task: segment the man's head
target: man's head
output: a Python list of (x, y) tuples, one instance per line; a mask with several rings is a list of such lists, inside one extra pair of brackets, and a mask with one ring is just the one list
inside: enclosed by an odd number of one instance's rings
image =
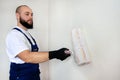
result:
[(31, 9), (26, 5), (20, 5), (22, 6), (18, 6), (16, 9), (16, 15), (18, 24), (19, 24), (28, 29), (32, 29), (33, 27), (33, 13)]

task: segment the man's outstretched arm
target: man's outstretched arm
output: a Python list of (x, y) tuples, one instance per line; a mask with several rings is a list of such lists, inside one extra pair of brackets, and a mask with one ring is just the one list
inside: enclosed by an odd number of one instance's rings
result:
[(27, 63), (39, 63), (47, 61), (51, 59), (55, 59), (55, 58), (60, 60), (64, 60), (71, 55), (69, 49), (65, 48), (60, 48), (62, 49), (52, 51), (44, 52), (32, 52), (28, 50), (25, 50), (18, 54), (17, 57), (18, 57)]

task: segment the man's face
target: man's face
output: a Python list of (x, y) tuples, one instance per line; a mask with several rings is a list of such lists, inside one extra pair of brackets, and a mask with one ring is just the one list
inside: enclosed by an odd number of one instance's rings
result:
[(27, 28), (28, 29), (32, 29), (33, 27), (33, 14), (31, 9), (27, 7), (23, 7), (20, 9), (19, 16), (19, 20), (20, 24)]

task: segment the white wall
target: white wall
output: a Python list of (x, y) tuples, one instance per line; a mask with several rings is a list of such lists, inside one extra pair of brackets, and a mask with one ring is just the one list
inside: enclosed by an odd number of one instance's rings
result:
[(15, 14), (14, 16), (14, 11), (17, 6), (21, 4), (26, 4), (32, 8), (34, 13), (34, 21), (35, 29), (31, 31), (30, 32), (37, 38), (37, 42), (40, 44), (41, 50), (51, 50), (58, 49), (62, 47), (67, 47), (71, 49), (71, 51), (73, 51), (71, 38), (71, 31), (73, 28), (82, 27), (85, 29), (86, 33), (86, 39), (88, 44), (88, 48), (90, 52), (92, 61), (92, 63), (87, 65), (79, 66), (74, 62), (74, 60), (73, 56), (62, 62), (58, 60), (51, 60), (50, 63), (42, 63), (41, 68), (42, 66), (42, 80), (119, 80), (120, 68), (119, 70), (120, 64), (120, 58), (119, 60), (120, 52), (119, 48), (120, 46), (120, 35), (119, 37), (120, 31), (119, 32), (120, 28), (119, 29), (120, 23), (120, 1), (118, 0), (34, 0), (36, 1), (30, 0), (26, 0), (22, 1), (14, 0), (10, 1), (6, 0), (1, 0), (0, 3), (0, 8), (1, 12), (0, 19), (0, 23), (1, 27), (0, 32), (1, 36), (0, 43), (0, 71), (1, 71), (0, 75), (0, 79), (3, 80), (8, 80), (9, 62), (8, 58), (5, 51), (5, 38), (7, 33), (16, 23)]
[(119, 58), (120, 54), (119, 46), (120, 42), (119, 29), (120, 31), (119, 25), (120, 27), (120, 1), (118, 0), (50, 0), (50, 9), (49, 20), (50, 33), (49, 40), (49, 48), (52, 49), (57, 49), (64, 46), (70, 48), (72, 51), (71, 34), (71, 30), (76, 27), (83, 27), (86, 31), (86, 38), (88, 45), (89, 50), (91, 55), (92, 63), (87, 65), (81, 66), (76, 66), (78, 65), (74, 63), (74, 61), (73, 57), (70, 58), (63, 62), (58, 61), (56, 60), (50, 61), (50, 73), (51, 80), (119, 80), (120, 68), (119, 70), (120, 64), (120, 60)]

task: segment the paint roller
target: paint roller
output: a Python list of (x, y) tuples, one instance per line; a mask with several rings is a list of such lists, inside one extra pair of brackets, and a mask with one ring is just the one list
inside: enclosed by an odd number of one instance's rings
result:
[(72, 35), (73, 49), (75, 62), (79, 65), (87, 64), (91, 62), (89, 53), (87, 47), (85, 39), (85, 35), (83, 31), (83, 29), (79, 28), (74, 28), (72, 31)]

